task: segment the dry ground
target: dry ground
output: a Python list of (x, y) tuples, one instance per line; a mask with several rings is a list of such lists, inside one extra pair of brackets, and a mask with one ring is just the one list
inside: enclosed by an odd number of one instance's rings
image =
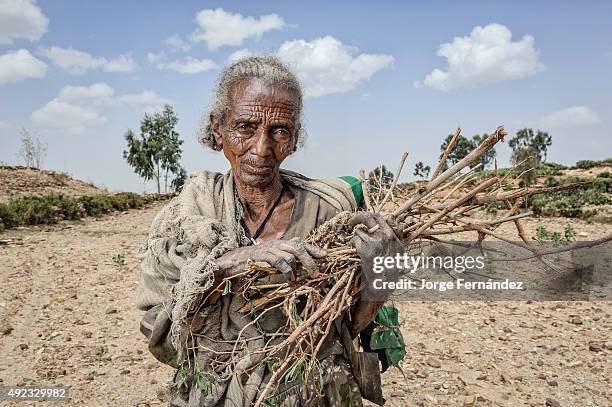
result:
[[(133, 300), (138, 278), (138, 249), (145, 239), (148, 226), (160, 205), (149, 208), (50, 228), (17, 230), (4, 234), (23, 238), (22, 243), (0, 246), (0, 273), (3, 283), (0, 295), (0, 385), (71, 385), (71, 402), (61, 405), (88, 406), (141, 406), (161, 404), (156, 395), (172, 374), (172, 369), (160, 364), (147, 352), (145, 339), (138, 331), (140, 312), (135, 309)], [(407, 302), (399, 305), (408, 354), (402, 365), (405, 377), (395, 368), (383, 376), (385, 396), (391, 406), (435, 406), (472, 405), (543, 406), (548, 398), (562, 406), (612, 406), (610, 379), (612, 344), (610, 340), (612, 307), (609, 302), (557, 303)], [(576, 221), (549, 219), (542, 223), (533, 219), (526, 223), (529, 236), (543, 223), (551, 230), (561, 230), (567, 222), (582, 234), (579, 239), (595, 239), (611, 231), (612, 227)], [(111, 260), (116, 253), (126, 253), (126, 264), (120, 267)]]
[(33, 168), (6, 166), (0, 166), (0, 203), (7, 202), (11, 197), (30, 196), (35, 195), (39, 196), (52, 193), (74, 196), (99, 194), (105, 192), (94, 185), (71, 177), (67, 174), (60, 173), (52, 171), (38, 170)]

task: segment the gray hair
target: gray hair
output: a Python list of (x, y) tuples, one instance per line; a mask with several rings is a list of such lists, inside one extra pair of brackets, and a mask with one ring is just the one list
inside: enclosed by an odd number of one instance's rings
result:
[[(230, 107), (231, 99), (231, 92), (234, 85), (241, 80), (258, 78), (270, 84), (279, 84), (296, 91), (298, 96), (299, 117), (301, 121), (303, 107), (301, 86), (295, 74), (277, 56), (254, 56), (241, 59), (229, 66), (220, 74), (215, 91), (215, 99), (208, 114), (203, 118), (199, 136), (199, 142), (218, 152), (223, 148), (215, 140), (210, 119), (211, 113), (223, 123), (225, 111)], [(301, 128), (298, 134), (298, 144), (300, 144), (302, 136)]]

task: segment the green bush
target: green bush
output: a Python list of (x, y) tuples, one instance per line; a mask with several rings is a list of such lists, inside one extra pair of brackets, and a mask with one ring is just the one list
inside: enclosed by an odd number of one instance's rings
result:
[(539, 176), (556, 175), (560, 175), (562, 170), (567, 169), (567, 167), (561, 164), (555, 163), (541, 163), (535, 170), (536, 175)]
[(128, 192), (122, 192), (116, 194), (112, 196), (112, 206), (117, 210), (126, 210), (132, 208), (141, 208), (145, 203), (145, 199), (139, 195), (134, 193)]
[(598, 161), (590, 160), (581, 160), (576, 163), (576, 167), (580, 169), (589, 169), (597, 166), (598, 165)]
[(17, 225), (15, 214), (9, 205), (0, 203), (0, 222), (3, 226), (3, 228), (9, 228)]
[(539, 195), (532, 197), (528, 202), (535, 214), (547, 216), (579, 217), (586, 218), (590, 217), (594, 215), (593, 211), (584, 211), (583, 207), (588, 204), (593, 205), (603, 205), (612, 203), (612, 198), (604, 191), (594, 183), (584, 188), (559, 192), (551, 194)]
[(11, 199), (7, 204), (0, 204), (0, 223), (3, 229), (23, 225), (54, 224), (61, 220), (76, 220), (88, 216), (99, 216), (116, 210), (121, 211), (133, 208), (140, 208), (155, 198), (148, 197), (144, 198), (137, 194), (128, 192), (111, 195), (100, 194), (89, 196), (73, 197), (62, 195), (52, 194), (41, 196), (28, 196)]
[(547, 230), (545, 226), (539, 226), (536, 231), (536, 239), (540, 241), (549, 242), (553, 242), (554, 246), (557, 246), (561, 244), (566, 244), (574, 241), (577, 234), (573, 227), (571, 225), (567, 224), (564, 229), (563, 235), (558, 232), (551, 232)]
[(79, 202), (83, 205), (87, 215), (92, 216), (100, 216), (100, 215), (112, 212), (114, 210), (111, 199), (108, 195), (99, 195), (87, 196), (83, 196), (78, 198)]
[(581, 160), (576, 163), (576, 167), (582, 169), (589, 169), (598, 166), (612, 166), (612, 158), (608, 158), (608, 159), (596, 161), (594, 160)]
[(607, 171), (606, 171), (597, 175), (596, 178), (612, 178), (612, 173)]

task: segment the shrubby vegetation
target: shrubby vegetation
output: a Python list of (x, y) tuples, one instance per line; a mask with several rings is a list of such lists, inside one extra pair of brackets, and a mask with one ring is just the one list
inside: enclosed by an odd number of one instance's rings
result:
[(60, 194), (52, 194), (41, 196), (29, 196), (12, 199), (6, 204), (0, 203), (0, 232), (7, 228), (22, 226), (42, 224), (54, 224), (62, 220), (76, 220), (88, 216), (98, 216), (115, 211), (122, 211), (134, 208), (141, 208), (147, 203), (157, 199), (157, 197), (143, 196), (129, 192), (122, 192), (115, 194), (101, 194), (89, 196), (73, 197)]
[(577, 162), (575, 167), (581, 169), (588, 169), (599, 166), (612, 166), (612, 158), (607, 158), (609, 159), (601, 160), (581, 160)]
[(538, 227), (536, 231), (536, 239), (543, 242), (552, 242), (556, 246), (563, 244), (567, 244), (575, 241), (577, 233), (571, 225), (567, 224), (564, 229), (563, 234), (555, 231), (555, 232), (548, 231), (546, 227), (542, 226)]
[(531, 206), (535, 214), (546, 216), (578, 217), (582, 218), (589, 219), (597, 214), (596, 209), (584, 209), (585, 205), (601, 205), (612, 204), (612, 199), (610, 195), (612, 191), (612, 178), (602, 178), (586, 179), (574, 176), (569, 176), (564, 178), (557, 178), (549, 177), (545, 183), (548, 186), (553, 186), (584, 181), (588, 181), (584, 187), (545, 195), (535, 196), (528, 200), (528, 205)]

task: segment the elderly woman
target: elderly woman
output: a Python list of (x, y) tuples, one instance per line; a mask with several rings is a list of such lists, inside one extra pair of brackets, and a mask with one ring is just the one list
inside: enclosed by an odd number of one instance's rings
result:
[[(302, 92), (296, 77), (275, 57), (250, 57), (231, 65), (221, 74), (216, 91), (216, 100), (200, 139), (213, 150), (222, 151), (232, 167), (226, 174), (203, 172), (191, 177), (179, 196), (166, 205), (153, 221), (142, 262), (137, 304), (145, 313), (141, 322), (141, 331), (148, 339), (150, 352), (159, 360), (178, 369), (169, 393), (170, 404), (177, 406), (250, 406), (271, 376), (265, 364), (249, 370), (251, 358), (239, 361), (232, 372), (213, 364), (214, 355), (231, 349), (241, 329), (247, 337), (258, 338), (283, 326), (287, 317), (279, 310), (251, 325), (252, 317), (238, 311), (246, 304), (242, 295), (222, 295), (214, 290), (222, 280), (242, 272), (248, 260), (266, 262), (281, 272), (280, 276), (294, 286), (297, 270), (316, 271), (315, 259), (326, 256), (325, 250), (301, 241), (314, 229), (341, 211), (354, 211), (360, 206), (361, 190), (356, 178), (314, 180), (280, 168), (284, 160), (294, 152), (300, 144), (302, 104)], [(330, 333), (319, 356), (324, 370), (324, 398), (304, 395), (298, 383), (286, 382), (274, 392), (276, 405), (361, 405), (361, 396), (346, 355), (346, 342), (338, 331)], [(381, 217), (362, 215), (354, 220), (376, 230), (357, 244), (359, 255), (367, 256), (397, 237)], [(354, 338), (370, 324), (382, 303), (361, 301), (353, 309), (348, 328)], [(253, 339), (247, 344), (251, 350), (264, 346), (264, 339)]]

